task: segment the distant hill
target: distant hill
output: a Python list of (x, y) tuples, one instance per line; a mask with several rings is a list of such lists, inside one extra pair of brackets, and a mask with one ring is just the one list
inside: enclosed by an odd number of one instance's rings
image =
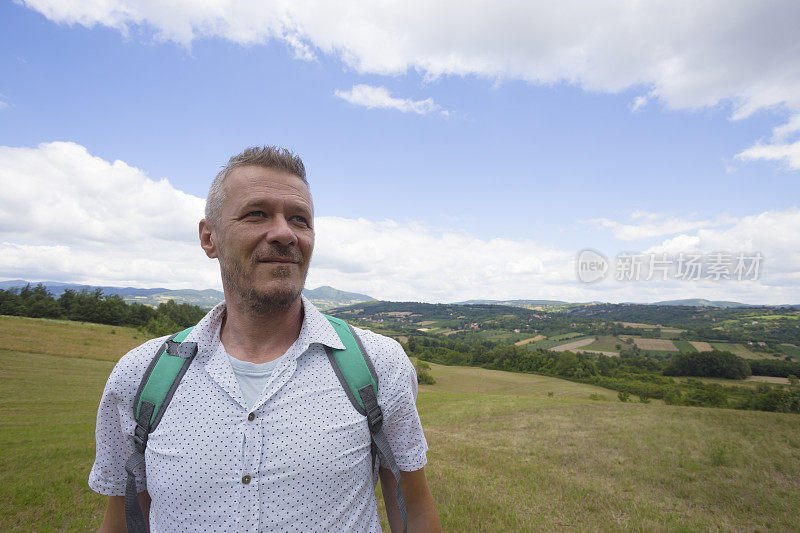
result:
[[(118, 295), (128, 302), (135, 302), (153, 306), (173, 299), (178, 303), (188, 303), (209, 309), (224, 299), (223, 292), (212, 289), (199, 290), (193, 289), (172, 290), (164, 288), (145, 288), (102, 286), (48, 281), (40, 282), (32, 282), (19, 279), (0, 282), (0, 289), (19, 288), (40, 283), (57, 298), (67, 289), (78, 290), (86, 289), (90, 290), (101, 289), (104, 294)], [(304, 289), (304, 294), (322, 311), (364, 302), (377, 301), (372, 297), (364, 294), (343, 291), (327, 286), (322, 286), (315, 289)], [(571, 302), (556, 300), (517, 299), (508, 300), (474, 299), (455, 303), (449, 305), (495, 305), (531, 308), (542, 306), (591, 306), (604, 303), (599, 301), (585, 302)], [(735, 308), (766, 307), (785, 307), (800, 308), (800, 304), (785, 304), (777, 306), (768, 306), (729, 301), (714, 301), (703, 299), (681, 299), (649, 303), (623, 302), (621, 304), (640, 305), (654, 305)]]
[(224, 293), (220, 291), (212, 289), (198, 290), (190, 289), (174, 290), (162, 289), (160, 292), (144, 295), (125, 296), (120, 294), (126, 302), (134, 302), (152, 306), (156, 306), (163, 302), (173, 300), (177, 303), (186, 303), (209, 309), (224, 300)]
[(507, 300), (488, 300), (478, 299), (476, 300), (470, 300), (453, 303), (456, 305), (502, 305), (526, 307), (531, 306), (560, 305), (566, 305), (571, 302), (552, 300), (529, 300), (525, 299)]
[[(57, 298), (68, 289), (80, 291), (86, 289), (91, 291), (99, 289), (105, 294), (121, 296), (128, 303), (139, 303), (151, 306), (157, 306), (161, 303), (173, 300), (177, 303), (187, 303), (205, 308), (210, 308), (223, 300), (224, 296), (223, 292), (212, 289), (199, 290), (191, 289), (172, 290), (164, 288), (143, 288), (103, 286), (46, 281), (42, 282), (30, 282), (23, 280), (11, 280), (9, 281), (0, 281), (0, 289), (21, 288), (29, 284), (36, 285), (40, 283)], [(304, 289), (303, 294), (321, 310), (325, 310), (367, 301), (372, 301), (376, 299), (363, 294), (341, 291), (329, 286), (323, 286), (312, 290)]]
[(322, 286), (312, 290), (304, 289), (304, 295), (312, 301), (319, 309), (324, 310), (370, 301), (377, 301), (376, 299), (367, 295), (338, 290), (329, 286)]
[(760, 307), (762, 306), (730, 301), (713, 301), (702, 299), (683, 299), (679, 300), (671, 300), (656, 302), (650, 305), (666, 305), (683, 306), (706, 307), (731, 308), (752, 307)]

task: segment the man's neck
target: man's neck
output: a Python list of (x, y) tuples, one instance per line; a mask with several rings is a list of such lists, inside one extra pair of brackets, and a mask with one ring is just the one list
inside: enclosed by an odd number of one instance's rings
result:
[(262, 363), (271, 361), (283, 355), (298, 337), (302, 326), (303, 316), (302, 301), (299, 297), (288, 309), (264, 314), (255, 314), (247, 312), (235, 304), (231, 305), (226, 300), (226, 313), (220, 330), (220, 339), (227, 353), (240, 360), (256, 363)]

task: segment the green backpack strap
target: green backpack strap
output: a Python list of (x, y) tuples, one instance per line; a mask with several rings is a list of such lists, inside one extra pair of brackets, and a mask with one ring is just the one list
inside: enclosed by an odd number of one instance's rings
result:
[(134, 399), (134, 416), (136, 423), (134, 434), (135, 449), (126, 463), (127, 478), (125, 500), (125, 516), (128, 533), (144, 533), (148, 532), (138, 500), (136, 490), (135, 471), (144, 461), (144, 455), (149, 435), (158, 425), (182, 378), (197, 352), (197, 343), (184, 341), (193, 328), (191, 327), (169, 337), (159, 349), (146, 370)]
[(375, 469), (374, 455), (377, 455), (381, 465), (391, 471), (396, 480), (395, 496), (401, 515), (404, 533), (407, 529), (407, 515), (400, 485), (401, 475), (395, 458), (382, 427), (383, 419), (382, 411), (377, 401), (378, 385), (378, 378), (371, 361), (358, 336), (350, 325), (339, 319), (328, 315), (324, 315), (331, 324), (345, 347), (342, 351), (325, 346), (329, 360), (349, 399), (357, 411), (366, 417), (370, 432), (373, 457), (372, 465)]

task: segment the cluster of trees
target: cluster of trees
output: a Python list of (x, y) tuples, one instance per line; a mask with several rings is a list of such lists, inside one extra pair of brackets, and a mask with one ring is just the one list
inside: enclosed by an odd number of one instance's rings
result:
[(800, 377), (800, 362), (789, 360), (762, 359), (760, 360), (750, 360), (749, 363), (751, 370), (754, 375), (759, 375), (779, 377), (786, 377), (795, 376)]
[(190, 304), (177, 304), (171, 300), (154, 308), (136, 303), (128, 304), (118, 295), (106, 295), (100, 289), (76, 291), (68, 289), (56, 299), (43, 285), (29, 286), (19, 289), (0, 290), (0, 314), (5, 315), (61, 319), (115, 325), (139, 327), (156, 336), (160, 336), (170, 334), (195, 324), (205, 315), (206, 311)]
[(686, 353), (679, 353), (673, 356), (663, 371), (663, 375), (674, 376), (714, 377), (732, 379), (745, 379), (752, 374), (751, 368), (747, 361), (729, 352), (715, 350), (708, 352)]
[(431, 384), (431, 385), (436, 383), (435, 379), (429, 373), (430, 365), (424, 361), (418, 360), (415, 366), (415, 368), (417, 375), (417, 382), (420, 384)]

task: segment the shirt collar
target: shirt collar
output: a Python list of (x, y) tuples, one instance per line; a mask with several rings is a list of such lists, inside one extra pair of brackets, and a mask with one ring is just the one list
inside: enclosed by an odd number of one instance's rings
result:
[(298, 345), (305, 347), (313, 343), (318, 343), (339, 350), (345, 349), (344, 345), (333, 327), (324, 315), (303, 295), (300, 295), (303, 303), (304, 315), (303, 323), (298, 340)]
[[(317, 343), (336, 349), (345, 349), (344, 345), (331, 324), (319, 310), (305, 296), (301, 295), (304, 313), (300, 334), (293, 345), (299, 349), (294, 352), (299, 356), (312, 344)], [(219, 331), (226, 308), (224, 300), (210, 310), (198, 323), (185, 341), (197, 342), (198, 346), (198, 354), (212, 354), (219, 342)]]

